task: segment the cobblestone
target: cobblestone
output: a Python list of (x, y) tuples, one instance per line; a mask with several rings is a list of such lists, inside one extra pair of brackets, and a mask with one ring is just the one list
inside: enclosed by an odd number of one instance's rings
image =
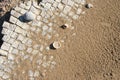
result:
[[(49, 43), (53, 41), (53, 38), (58, 38), (59, 40), (59, 37), (63, 36), (66, 37), (64, 35), (60, 35), (58, 29), (60, 26), (60, 25), (57, 19), (59, 17), (65, 20), (65, 22), (67, 22), (73, 24), (71, 22), (76, 20), (79, 19), (80, 14), (82, 14), (85, 12), (83, 11), (82, 10), (82, 5), (85, 4), (85, 0), (42, 0), (38, 6), (36, 1), (30, 1), (23, 3), (20, 2), (20, 5), (16, 6), (13, 11), (12, 9), (11, 11), (11, 15), (9, 21), (10, 22), (5, 21), (2, 26), (3, 27), (2, 34), (4, 34), (3, 39), (2, 37), (3, 43), (0, 50), (0, 54), (6, 56), (7, 58), (7, 62), (5, 59), (5, 61), (0, 57), (0, 66), (0, 78), (8, 80), (9, 79), (9, 75), (7, 74), (11, 74), (11, 71), (13, 71), (8, 69), (13, 69), (17, 66), (15, 64), (21, 65), (19, 61), (15, 61), (18, 55), (22, 61), (28, 60), (33, 63), (34, 57), (34, 55), (38, 56), (40, 58), (36, 58), (36, 66), (38, 66), (38, 70), (35, 70), (31, 69), (26, 71), (28, 71), (28, 75), (30, 79), (30, 80), (34, 80), (35, 78), (33, 77), (38, 77), (42, 75), (45, 76), (46, 74), (47, 68), (54, 69), (56, 63), (52, 54), (46, 56), (44, 53), (46, 50), (47, 52), (50, 50)], [(28, 22), (24, 21), (23, 22), (19, 20), (20, 15), (21, 16), (24, 17), (25, 20), (28, 20)], [(40, 71), (39, 71), (40, 67), (42, 67), (45, 69)], [(5, 71), (4, 75), (1, 70), (3, 70)], [(26, 15), (27, 11), (31, 13)], [(4, 66), (3, 63), (7, 65), (7, 67)], [(63, 44), (63, 42), (65, 41), (60, 39)], [(70, 28), (72, 31), (73, 26), (72, 28)]]

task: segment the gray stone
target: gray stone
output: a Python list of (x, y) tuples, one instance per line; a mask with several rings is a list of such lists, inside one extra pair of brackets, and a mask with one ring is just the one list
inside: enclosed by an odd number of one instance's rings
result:
[(28, 12), (26, 12), (23, 17), (25, 17), (23, 18), (27, 21), (33, 21), (35, 18), (36, 17), (35, 14), (34, 14), (30, 11)]

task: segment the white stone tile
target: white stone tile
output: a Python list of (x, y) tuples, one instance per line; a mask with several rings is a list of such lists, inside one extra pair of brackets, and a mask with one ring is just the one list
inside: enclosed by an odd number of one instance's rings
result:
[(71, 7), (69, 6), (65, 6), (64, 10), (63, 11), (64, 14), (67, 14), (69, 11), (70, 13)]
[(82, 9), (79, 8), (76, 13), (79, 15), (80, 13), (81, 15)]
[(19, 20), (17, 20), (16, 24), (21, 27), (23, 26), (23, 23)]
[(4, 28), (5, 28), (9, 29), (10, 25), (10, 23), (5, 21), (4, 22), (2, 26)]
[(51, 8), (51, 4), (50, 3), (46, 3), (45, 7), (46, 9), (50, 9)]
[(25, 48), (25, 45), (20, 43), (18, 47), (19, 50), (25, 50), (26, 46)]
[(26, 44), (27, 46), (31, 46), (32, 44), (32, 39), (28, 39), (28, 40)]
[(16, 27), (16, 25), (12, 24), (10, 24), (9, 30), (14, 31)]
[(8, 56), (8, 60), (14, 60), (15, 58), (15, 56), (14, 55), (9, 53)]
[(31, 53), (33, 49), (32, 48), (28, 48), (27, 51), (29, 53)]
[(15, 39), (11, 38), (7, 41), (7, 42), (11, 44), (14, 43)]
[(13, 32), (11, 36), (13, 39), (16, 39), (18, 35), (16, 32)]
[(4, 50), (0, 49), (0, 54), (3, 55), (7, 56), (8, 52)]
[(32, 53), (34, 55), (38, 54), (40, 52), (37, 50), (33, 50)]
[(17, 40), (21, 41), (22, 42), (23, 41), (25, 37), (23, 35), (19, 34), (17, 38)]
[(18, 49), (13, 49), (12, 52), (14, 54), (18, 54)]
[(17, 18), (16, 18), (12, 16), (11, 16), (9, 21), (14, 24), (17, 22)]
[(23, 28), (25, 30), (29, 30), (30, 26), (29, 25), (24, 23), (21, 28)]
[(39, 49), (40, 47), (40, 45), (38, 44), (36, 44), (32, 47), (35, 49)]
[(58, 2), (54, 2), (52, 6), (55, 8), (57, 8), (58, 4)]
[(28, 11), (24, 9), (23, 9), (22, 8), (20, 13), (23, 14), (24, 14)]
[(3, 62), (5, 61), (5, 58), (2, 56), (0, 56), (0, 65), (4, 63)]
[(62, 3), (66, 5), (67, 5), (68, 1), (69, 0), (62, 0)]
[(12, 53), (13, 47), (11, 45), (10, 48), (8, 52), (11, 53)]
[(23, 8), (24, 10), (25, 4), (21, 2), (19, 5), (19, 7)]
[(25, 36), (26, 36), (27, 32), (18, 26), (17, 26), (15, 30), (15, 32), (19, 33)]
[(68, 0), (68, 5), (72, 7), (74, 6), (74, 2), (72, 0)]
[(9, 79), (10, 75), (9, 77), (9, 74), (5, 73), (7, 74), (3, 74), (2, 78), (4, 79), (2, 80), (6, 80)]
[(58, 5), (58, 8), (62, 11), (64, 7), (60, 2)]
[(7, 30), (9, 29), (3, 28), (1, 33), (3, 34), (7, 34)]
[(40, 15), (40, 10), (36, 9), (35, 7), (31, 6), (30, 11), (33, 12), (33, 13), (38, 15), (39, 13)]
[(1, 45), (1, 49), (8, 51), (10, 47), (10, 44), (9, 43), (3, 42), (2, 47)]
[(8, 42), (8, 41), (10, 38), (10, 36), (8, 35), (4, 35), (2, 38), (3, 41)]
[(14, 48), (18, 48), (18, 45), (21, 43), (19, 41), (15, 41), (12, 45)]
[(21, 10), (21, 8), (17, 6), (16, 5), (15, 10), (18, 12), (22, 11)]

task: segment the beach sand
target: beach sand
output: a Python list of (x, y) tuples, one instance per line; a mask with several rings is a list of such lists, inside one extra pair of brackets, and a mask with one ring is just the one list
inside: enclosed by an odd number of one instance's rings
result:
[(46, 77), (46, 80), (119, 80), (120, 78), (120, 48), (119, 50), (120, 46), (120, 21), (120, 0), (94, 0), (93, 2), (89, 0), (86, 2), (91, 2), (94, 6), (94, 8), (90, 9), (84, 9), (86, 13), (84, 15), (83, 14), (79, 20), (74, 22), (75, 27), (76, 36), (67, 37), (67, 41), (65, 43), (64, 48), (62, 48), (59, 50), (57, 50), (57, 53), (53, 51), (53, 53), (56, 57), (57, 65), (55, 69), (52, 72), (48, 73), (48, 77)]

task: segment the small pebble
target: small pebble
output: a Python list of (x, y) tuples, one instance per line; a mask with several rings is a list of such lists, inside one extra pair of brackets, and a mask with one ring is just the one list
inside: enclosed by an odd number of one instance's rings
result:
[(87, 9), (92, 8), (93, 8), (93, 5), (89, 3), (90, 4), (86, 4), (86, 8), (89, 8)]

